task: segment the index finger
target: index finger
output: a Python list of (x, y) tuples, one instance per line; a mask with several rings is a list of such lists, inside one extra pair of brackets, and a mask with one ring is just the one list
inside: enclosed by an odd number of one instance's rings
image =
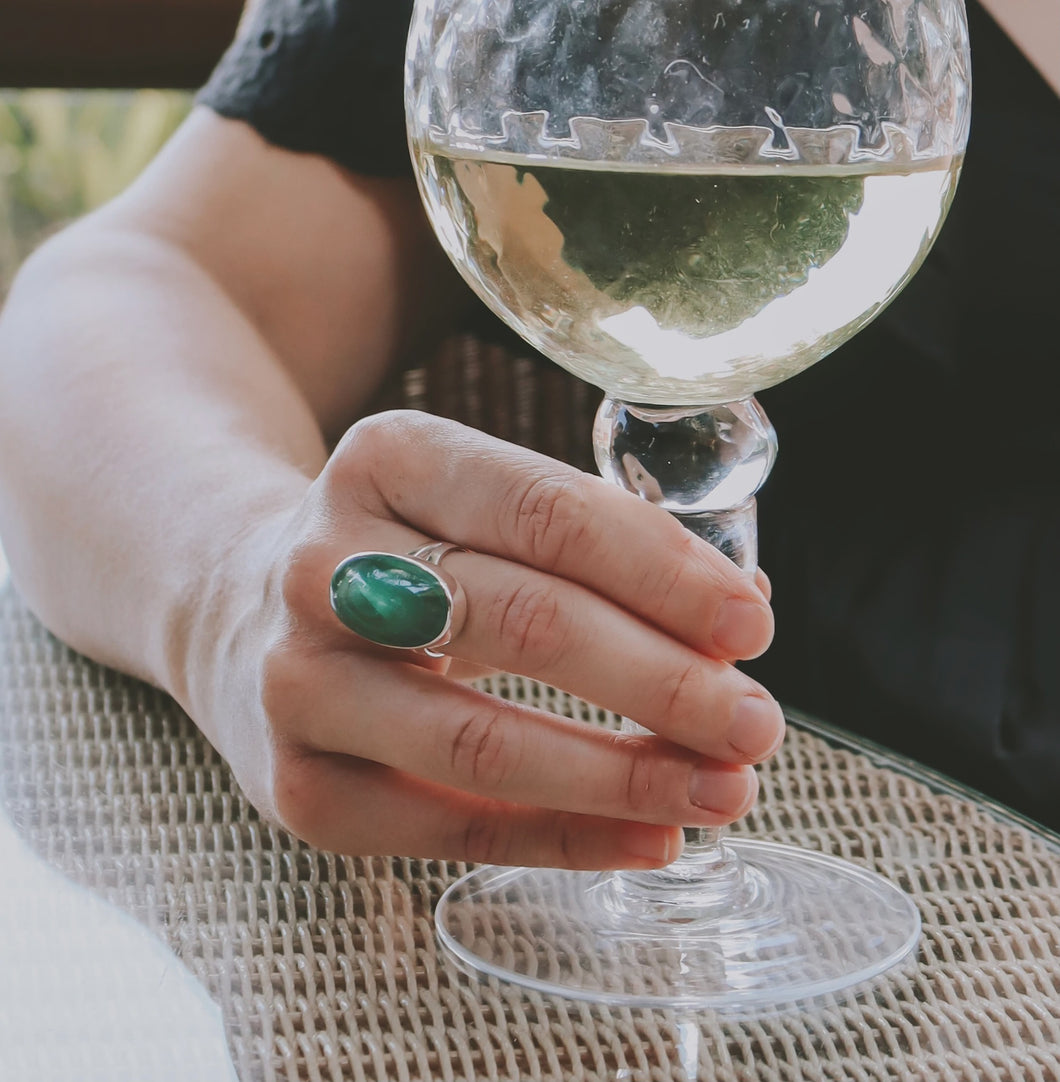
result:
[(340, 509), (352, 497), (363, 507), (400, 520), (434, 538), (521, 563), (589, 587), (702, 652), (724, 659), (751, 658), (765, 650), (773, 634), (773, 615), (756, 580), (661, 509), (597, 477), (451, 421), (412, 411), (393, 411), (358, 422), (343, 439), (330, 465)]

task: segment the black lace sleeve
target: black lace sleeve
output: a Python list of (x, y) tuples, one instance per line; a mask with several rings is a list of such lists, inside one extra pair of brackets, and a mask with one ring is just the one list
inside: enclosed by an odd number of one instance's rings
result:
[(255, 0), (248, 7), (235, 40), (196, 99), (222, 116), (246, 121), (268, 141), (286, 149), (320, 154), (355, 172), (381, 176), (410, 174), (403, 113), (403, 69), (404, 49), (413, 0)]

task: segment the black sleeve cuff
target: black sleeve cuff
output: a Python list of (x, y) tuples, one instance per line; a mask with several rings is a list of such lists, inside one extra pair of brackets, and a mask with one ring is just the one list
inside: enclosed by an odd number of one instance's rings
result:
[(379, 176), (411, 176), (404, 121), (403, 96), (404, 47), (412, 11), (412, 0), (262, 0), (249, 6), (235, 40), (195, 100), (225, 117), (247, 122), (269, 142), (284, 149), (320, 154), (357, 173)]

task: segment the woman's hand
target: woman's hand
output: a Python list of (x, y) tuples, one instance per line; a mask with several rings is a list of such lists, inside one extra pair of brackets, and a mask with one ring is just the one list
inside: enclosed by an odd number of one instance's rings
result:
[[(406, 411), (364, 419), (347, 433), (297, 511), (262, 524), (236, 552), (228, 577), (246, 588), (223, 642), (199, 659), (210, 675), (189, 680), (190, 710), (211, 734), (257, 807), (301, 837), (324, 848), (355, 854), (405, 854), (451, 859), (588, 868), (660, 866), (679, 855), (682, 825), (715, 826), (745, 814), (758, 792), (753, 765), (774, 753), (783, 736), (783, 714), (769, 695), (730, 663), (762, 653), (771, 639), (773, 618), (757, 583), (661, 510), (581, 472), (448, 421)], [(404, 554), (439, 539), (465, 547), (446, 556), (443, 569), (460, 583), (467, 599), (466, 614), (441, 659), (377, 646), (346, 630), (329, 606), (331, 572), (347, 555), (367, 549)], [(492, 669), (525, 674), (634, 719), (657, 735), (620, 735), (487, 695), (458, 678)]]
[[(720, 824), (745, 812), (755, 795), (751, 763), (768, 755), (781, 739), (780, 710), (730, 662), (762, 651), (770, 638), (771, 616), (755, 583), (658, 509), (569, 468), (416, 413), (385, 415), (358, 424), (330, 457), (326, 440), (360, 410), (382, 372), (417, 346), (457, 304), (412, 183), (348, 175), (321, 158), (278, 150), (244, 126), (198, 109), (127, 194), (44, 245), (20, 272), (0, 319), (0, 522), (15, 582), (47, 627), (78, 651), (171, 691), (225, 757), (256, 807), (313, 843), (339, 851), (591, 867), (658, 865), (677, 855), (681, 824)], [(331, 572), (349, 554), (373, 548), (403, 554), (437, 539), (466, 547), (443, 562), (467, 595), (467, 614), (443, 661), (372, 646), (343, 627), (328, 604)], [(618, 735), (492, 698), (458, 680), (481, 667), (516, 670), (630, 716), (659, 736)]]

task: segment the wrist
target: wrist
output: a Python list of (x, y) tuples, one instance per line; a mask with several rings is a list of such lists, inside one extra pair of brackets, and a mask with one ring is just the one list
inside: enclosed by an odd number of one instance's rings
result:
[(212, 531), (209, 544), (201, 546), (189, 586), (168, 612), (162, 652), (162, 685), (182, 706), (219, 750), (224, 737), (220, 729), (226, 712), (237, 707), (232, 695), (255, 695), (256, 654), (247, 644), (260, 643), (267, 617), (269, 584), (281, 559), (285, 537), (300, 508), (309, 480), (274, 493), (244, 499), (231, 510), (228, 529)]

